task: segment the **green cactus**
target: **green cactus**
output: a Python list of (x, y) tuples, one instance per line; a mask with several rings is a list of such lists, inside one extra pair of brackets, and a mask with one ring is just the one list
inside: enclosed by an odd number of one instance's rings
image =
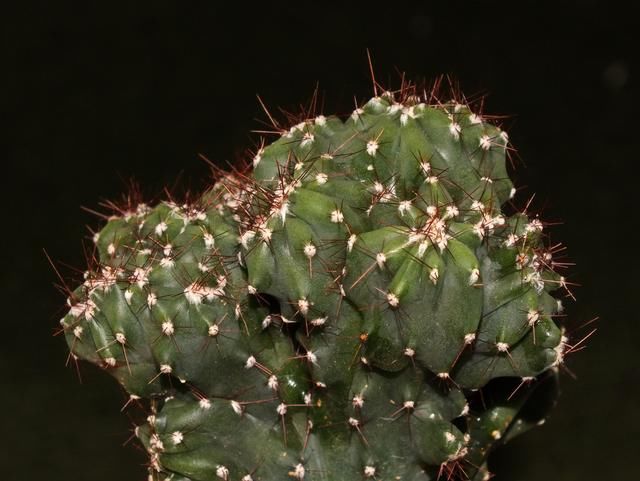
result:
[(103, 367), (121, 383), (132, 398), (149, 407), (147, 421), (135, 430), (150, 456), (149, 477), (155, 480), (304, 480), (325, 481), (378, 480), (489, 479), (486, 459), (492, 447), (540, 422), (553, 400), (558, 372), (568, 341), (554, 319), (563, 307), (550, 293), (567, 284), (555, 270), (554, 248), (544, 247), (543, 222), (520, 211), (508, 216), (501, 208), (515, 193), (505, 165), (509, 137), (468, 106), (455, 101), (441, 103), (406, 89), (373, 98), (345, 120), (336, 116), (307, 118), (284, 132), (278, 140), (254, 153), (252, 165), (220, 176), (215, 185), (194, 202), (130, 206), (113, 216), (95, 237), (98, 259), (69, 299), (69, 312), (61, 322), (73, 356)]

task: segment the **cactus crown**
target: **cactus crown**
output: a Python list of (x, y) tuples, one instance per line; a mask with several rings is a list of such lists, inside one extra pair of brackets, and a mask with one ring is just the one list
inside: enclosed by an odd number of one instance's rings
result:
[(556, 368), (563, 360), (567, 340), (554, 319), (563, 306), (549, 293), (567, 284), (555, 271), (557, 247), (545, 247), (542, 221), (523, 212), (506, 213), (502, 206), (516, 193), (504, 164), (509, 147), (507, 134), (462, 102), (437, 102), (407, 89), (374, 97), (345, 119), (320, 115), (305, 119), (282, 132), (279, 139), (255, 152), (250, 167), (222, 175), (196, 202), (130, 206), (111, 217), (94, 239), (99, 260), (86, 272), (84, 282), (69, 298), (69, 311), (61, 322), (73, 356), (104, 367), (150, 415), (135, 431), (149, 453), (151, 480), (373, 480), (489, 479), (485, 458), (496, 441), (517, 435), (539, 421), (555, 387)]

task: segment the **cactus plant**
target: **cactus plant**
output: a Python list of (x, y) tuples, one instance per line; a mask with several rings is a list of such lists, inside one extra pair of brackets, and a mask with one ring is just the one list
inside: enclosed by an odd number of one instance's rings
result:
[(492, 447), (540, 422), (553, 401), (559, 367), (569, 342), (556, 319), (563, 306), (551, 293), (567, 284), (557, 272), (556, 246), (546, 246), (541, 219), (505, 205), (516, 193), (505, 166), (510, 147), (507, 134), (461, 100), (438, 102), (435, 90), (419, 95), (414, 87), (375, 96), (347, 117), (313, 115), (280, 132), (279, 139), (254, 151), (247, 166), (220, 173), (215, 184), (198, 198), (187, 203), (165, 202), (122, 206), (94, 237), (96, 256), (81, 285), (68, 296), (69, 312), (61, 321), (73, 358), (93, 362), (117, 378), (132, 400), (148, 409), (146, 421), (135, 429), (149, 456), (149, 479), (174, 481), (379, 480), (488, 479), (487, 457)]

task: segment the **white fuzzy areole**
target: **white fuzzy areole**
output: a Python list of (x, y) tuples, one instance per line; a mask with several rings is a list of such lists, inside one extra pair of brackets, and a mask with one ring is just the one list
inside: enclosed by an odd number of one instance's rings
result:
[(366, 148), (367, 154), (371, 156), (375, 156), (379, 147), (379, 146), (378, 142), (374, 139), (367, 141)]
[(344, 216), (341, 210), (337, 209), (333, 211), (332, 211), (330, 215), (331, 222), (334, 223), (342, 223), (344, 220)]

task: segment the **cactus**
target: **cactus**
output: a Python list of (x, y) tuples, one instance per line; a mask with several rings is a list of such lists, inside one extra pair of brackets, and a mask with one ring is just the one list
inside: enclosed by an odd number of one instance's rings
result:
[(569, 342), (556, 319), (563, 305), (550, 293), (568, 284), (556, 271), (558, 246), (546, 247), (541, 219), (505, 206), (516, 193), (505, 166), (510, 148), (507, 133), (460, 101), (438, 102), (433, 91), (420, 97), (412, 87), (404, 89), (374, 97), (347, 117), (313, 115), (280, 132), (280, 139), (253, 152), (247, 167), (220, 174), (217, 182), (196, 200), (181, 204), (166, 200), (152, 207), (143, 204), (121, 207), (94, 238), (97, 253), (82, 283), (68, 298), (69, 311), (61, 323), (73, 357), (101, 366), (118, 380), (130, 397), (148, 410), (146, 421), (135, 432), (149, 454), (150, 480), (311, 480), (320, 481), (381, 480), (488, 479), (487, 457), (493, 447), (539, 423), (553, 403), (558, 371)]

